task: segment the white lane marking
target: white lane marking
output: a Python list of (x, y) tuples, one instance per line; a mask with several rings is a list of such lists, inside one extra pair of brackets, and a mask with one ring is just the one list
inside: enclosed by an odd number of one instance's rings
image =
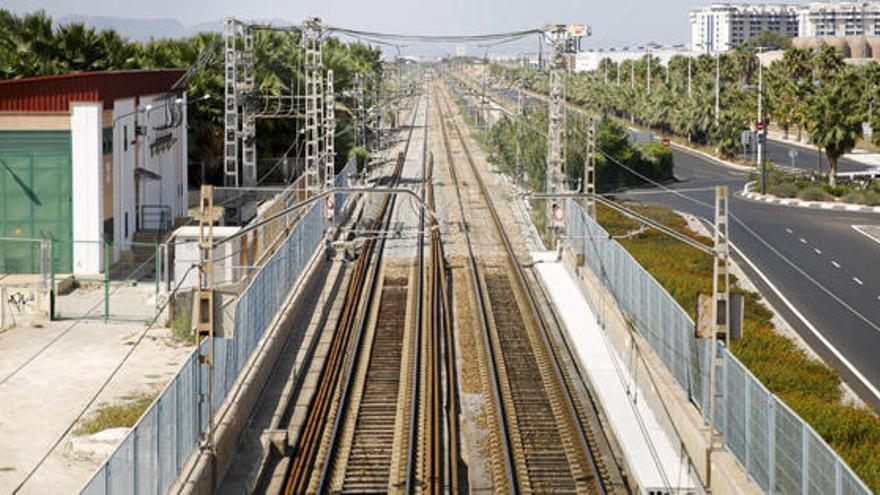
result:
[(793, 233), (792, 229), (788, 228), (785, 229), (785, 230), (788, 234), (792, 234)]
[(799, 238), (799, 241), (803, 244), (807, 244), (807, 241), (803, 238)]
[(841, 266), (840, 264), (835, 261), (832, 260), (831, 263), (835, 268), (839, 269)]
[(816, 248), (813, 249), (814, 251), (817, 255), (821, 255), (822, 253), (822, 251), (820, 249)]
[(880, 243), (880, 226), (874, 225), (851, 225), (852, 228), (858, 232), (864, 235), (875, 242)]
[(861, 280), (856, 277), (853, 277), (853, 281), (860, 285), (864, 285), (864, 284)]
[(868, 390), (876, 398), (880, 401), (880, 391), (848, 360), (844, 357), (840, 351), (830, 343), (802, 313), (793, 305), (769, 279), (765, 274), (758, 269), (750, 259), (746, 257), (742, 251), (735, 245), (731, 241), (730, 245), (734, 250), (759, 276), (762, 280), (777, 296), (785, 305), (810, 331), (814, 336), (830, 350), (835, 357), (841, 361), (844, 365)]

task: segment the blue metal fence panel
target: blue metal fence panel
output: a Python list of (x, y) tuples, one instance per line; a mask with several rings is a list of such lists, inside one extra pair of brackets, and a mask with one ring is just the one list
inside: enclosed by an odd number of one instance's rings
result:
[[(81, 492), (89, 494), (165, 493), (177, 478), (186, 460), (196, 449), (200, 432), (206, 428), (208, 419), (205, 409), (199, 418), (198, 396), (198, 380), (202, 380), (202, 390), (207, 390), (208, 370), (198, 365), (198, 354), (193, 352), (173, 379), (106, 462), (96, 472)], [(216, 411), (225, 401), (246, 362), (252, 355), (272, 320), (320, 244), (328, 225), (325, 206), (314, 205), (294, 226), (290, 235), (256, 275), (235, 303), (234, 332), (231, 339), (215, 339), (215, 365), (213, 406)], [(346, 204), (350, 194), (339, 194), (339, 204)], [(346, 168), (346, 178), (355, 169), (352, 161)], [(339, 176), (336, 183), (344, 183), (345, 177)]]
[[(800, 418), (775, 396), (770, 393), (738, 359), (722, 347), (720, 353), (723, 365), (716, 370), (716, 427), (723, 436), (725, 445), (741, 463), (749, 475), (762, 490), (769, 493), (818, 493), (867, 495), (871, 492), (833, 450)], [(637, 329), (693, 401), (702, 409), (704, 420), (708, 420), (710, 343), (704, 339), (695, 339), (693, 322), (688, 314), (662, 286), (620, 245), (574, 201), (569, 201), (566, 213), (572, 247), (584, 256), (585, 263), (615, 297), (626, 316), (635, 322)]]

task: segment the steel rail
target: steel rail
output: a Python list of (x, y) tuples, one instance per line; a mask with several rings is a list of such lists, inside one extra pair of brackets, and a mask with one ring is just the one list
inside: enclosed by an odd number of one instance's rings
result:
[[(356, 370), (359, 360), (359, 353), (364, 332), (367, 323), (368, 311), (363, 311), (356, 327), (358, 331), (356, 335), (348, 368), (345, 372), (343, 388), (330, 436), (330, 442), (325, 461), (322, 466), (317, 490), (318, 493), (325, 493), (331, 470), (335, 460), (335, 451), (338, 443), (341, 426), (347, 408), (353, 382), (356, 376)], [(401, 174), (410, 145), (418, 112), (414, 111), (404, 151), (399, 157), (394, 176), (395, 187), (399, 182)], [(391, 222), (397, 195), (387, 196), (383, 206), (381, 218), (381, 230), (388, 230)], [(372, 263), (375, 269), (374, 274), (378, 272), (378, 268), (382, 261), (385, 242), (385, 236), (378, 239), (376, 254)], [(373, 277), (366, 301), (370, 301), (374, 296), (374, 290), (379, 277)], [(415, 353), (419, 354), (417, 347)]]
[(563, 392), (564, 398), (567, 404), (569, 416), (576, 427), (583, 453), (590, 465), (595, 481), (600, 493), (606, 493), (604, 478), (600, 475), (598, 463), (592, 451), (584, 426), (580, 420), (574, 398), (565, 381), (557, 356), (552, 352), (545, 320), (537, 304), (535, 296), (526, 279), (523, 268), (519, 261), (492, 199), (459, 126), (453, 120), (453, 127), (455, 131), (485, 201), (505, 250), (508, 255), (508, 261), (513, 271), (517, 281), (527, 298), (532, 313), (535, 317), (541, 336), (550, 358), (558, 385)]
[[(288, 469), (287, 483), (284, 491), (286, 495), (305, 492), (318, 455), (327, 415), (331, 407), (334, 393), (340, 380), (339, 376), (344, 364), (345, 352), (355, 325), (355, 319), (365, 284), (373, 288), (377, 269), (372, 270), (376, 265), (367, 261), (372, 258), (377, 244), (383, 244), (383, 240), (368, 239), (364, 250), (358, 259), (346, 296), (343, 312), (337, 325), (330, 352), (320, 377), (318, 390), (310, 403), (308, 416)], [(386, 220), (389, 204), (393, 204), (396, 195), (391, 194), (384, 196), (381, 210), (382, 214), (374, 222), (372, 228), (379, 229)], [(395, 183), (398, 181), (403, 162), (401, 155), (393, 175)], [(407, 151), (412, 133), (411, 131), (407, 141)], [(371, 272), (373, 281), (366, 280)], [(413, 193), (409, 189), (400, 192)]]
[[(514, 494), (519, 492), (513, 459), (511, 455), (510, 434), (505, 405), (500, 394), (501, 382), (495, 365), (496, 359), (495, 354), (491, 341), (485, 296), (480, 288), (479, 275), (480, 269), (474, 252), (469, 230), (465, 227), (463, 231), (469, 256), (471, 282), (476, 292), (477, 311), (480, 315), (480, 322), (484, 344), (488, 356), (489, 372), (494, 403), (498, 409), (498, 427), (504, 460), (504, 467), (510, 492)], [(438, 113), (445, 151), (453, 184), (458, 184), (457, 174), (453, 166), (454, 160), (449, 142), (446, 124), (440, 108), (439, 98), (435, 94), (435, 101)], [(463, 222), (465, 215), (460, 188), (455, 188), (459, 211)]]

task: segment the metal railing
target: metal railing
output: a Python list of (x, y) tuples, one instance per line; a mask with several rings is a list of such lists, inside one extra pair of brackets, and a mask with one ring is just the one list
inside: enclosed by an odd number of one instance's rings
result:
[(141, 217), (139, 226), (141, 230), (155, 231), (162, 234), (170, 230), (172, 226), (172, 217), (170, 205), (140, 205), (140, 213)]
[[(868, 487), (810, 426), (764, 386), (728, 349), (721, 346), (722, 364), (717, 371), (716, 428), (722, 435), (725, 448), (735, 456), (753, 481), (766, 493), (870, 494)], [(566, 227), (570, 245), (578, 253), (583, 255), (585, 263), (613, 295), (623, 312), (649, 344), (704, 416), (708, 399), (709, 353), (705, 340), (695, 338), (694, 322), (688, 314), (660, 284), (574, 200), (569, 200), (566, 209)]]
[[(196, 450), (199, 435), (207, 426), (207, 417), (199, 417), (197, 404), (198, 380), (205, 384), (209, 378), (206, 373), (200, 373), (195, 350), (153, 404), (133, 427), (121, 444), (86, 484), (81, 493), (89, 494), (130, 493), (165, 493), (178, 478), (187, 460)], [(218, 410), (225, 401), (245, 364), (251, 357), (272, 320), (291, 290), (303, 275), (310, 261), (317, 251), (329, 224), (324, 203), (316, 203), (301, 217), (282, 244), (259, 270), (234, 304), (234, 333), (232, 338), (215, 338), (214, 410)], [(352, 160), (337, 178), (336, 186), (343, 187), (355, 170)], [(339, 193), (336, 202), (338, 211), (350, 204), (351, 194)]]

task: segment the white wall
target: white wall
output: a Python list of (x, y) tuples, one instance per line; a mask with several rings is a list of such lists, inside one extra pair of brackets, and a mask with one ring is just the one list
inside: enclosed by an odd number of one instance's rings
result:
[[(113, 202), (114, 260), (118, 259), (119, 253), (127, 248), (126, 244), (132, 240), (135, 230), (135, 212), (136, 206), (135, 199), (134, 174), (136, 153), (133, 145), (135, 128), (134, 98), (114, 101), (113, 118), (113, 149), (114, 175)], [(128, 236), (125, 235), (126, 214), (128, 218)]]
[(73, 227), (73, 271), (78, 274), (100, 274), (102, 261), (103, 221), (102, 153), (101, 144), (103, 103), (71, 103), (71, 111)]
[[(141, 138), (142, 144), (140, 166), (160, 176), (160, 181), (142, 178), (140, 186), (141, 191), (140, 205), (157, 205), (168, 206), (173, 217), (185, 217), (187, 213), (186, 202), (186, 120), (176, 127), (168, 129), (160, 129), (170, 124), (170, 113), (166, 113), (172, 106), (185, 114), (186, 106), (174, 104), (174, 97), (167, 101), (159, 95), (141, 97), (141, 109), (145, 109), (147, 105), (152, 105), (151, 110), (142, 112), (142, 125), (146, 126), (146, 133)], [(161, 150), (153, 150), (150, 145), (164, 135), (171, 135), (173, 144)], [(146, 227), (154, 227), (153, 222)]]
[[(171, 213), (175, 218), (187, 216), (186, 148), (186, 120), (177, 128), (166, 130), (155, 129), (166, 124), (164, 105), (157, 95), (139, 96), (135, 113), (135, 98), (115, 100), (114, 105), (114, 170), (119, 172), (114, 175), (114, 255), (117, 259), (120, 251), (130, 249), (126, 244), (132, 241), (139, 222), (138, 199), (140, 205), (166, 205), (171, 209)], [(150, 146), (159, 136), (170, 132), (174, 139), (174, 145), (165, 150), (153, 153)], [(140, 179), (139, 195), (136, 190), (135, 168), (148, 170), (160, 176), (160, 182), (144, 177)], [(141, 127), (146, 133), (135, 137), (136, 127)], [(128, 214), (128, 236), (125, 235), (125, 219)], [(123, 140), (123, 135), (127, 130), (127, 136)], [(126, 151), (125, 139), (128, 143)]]

